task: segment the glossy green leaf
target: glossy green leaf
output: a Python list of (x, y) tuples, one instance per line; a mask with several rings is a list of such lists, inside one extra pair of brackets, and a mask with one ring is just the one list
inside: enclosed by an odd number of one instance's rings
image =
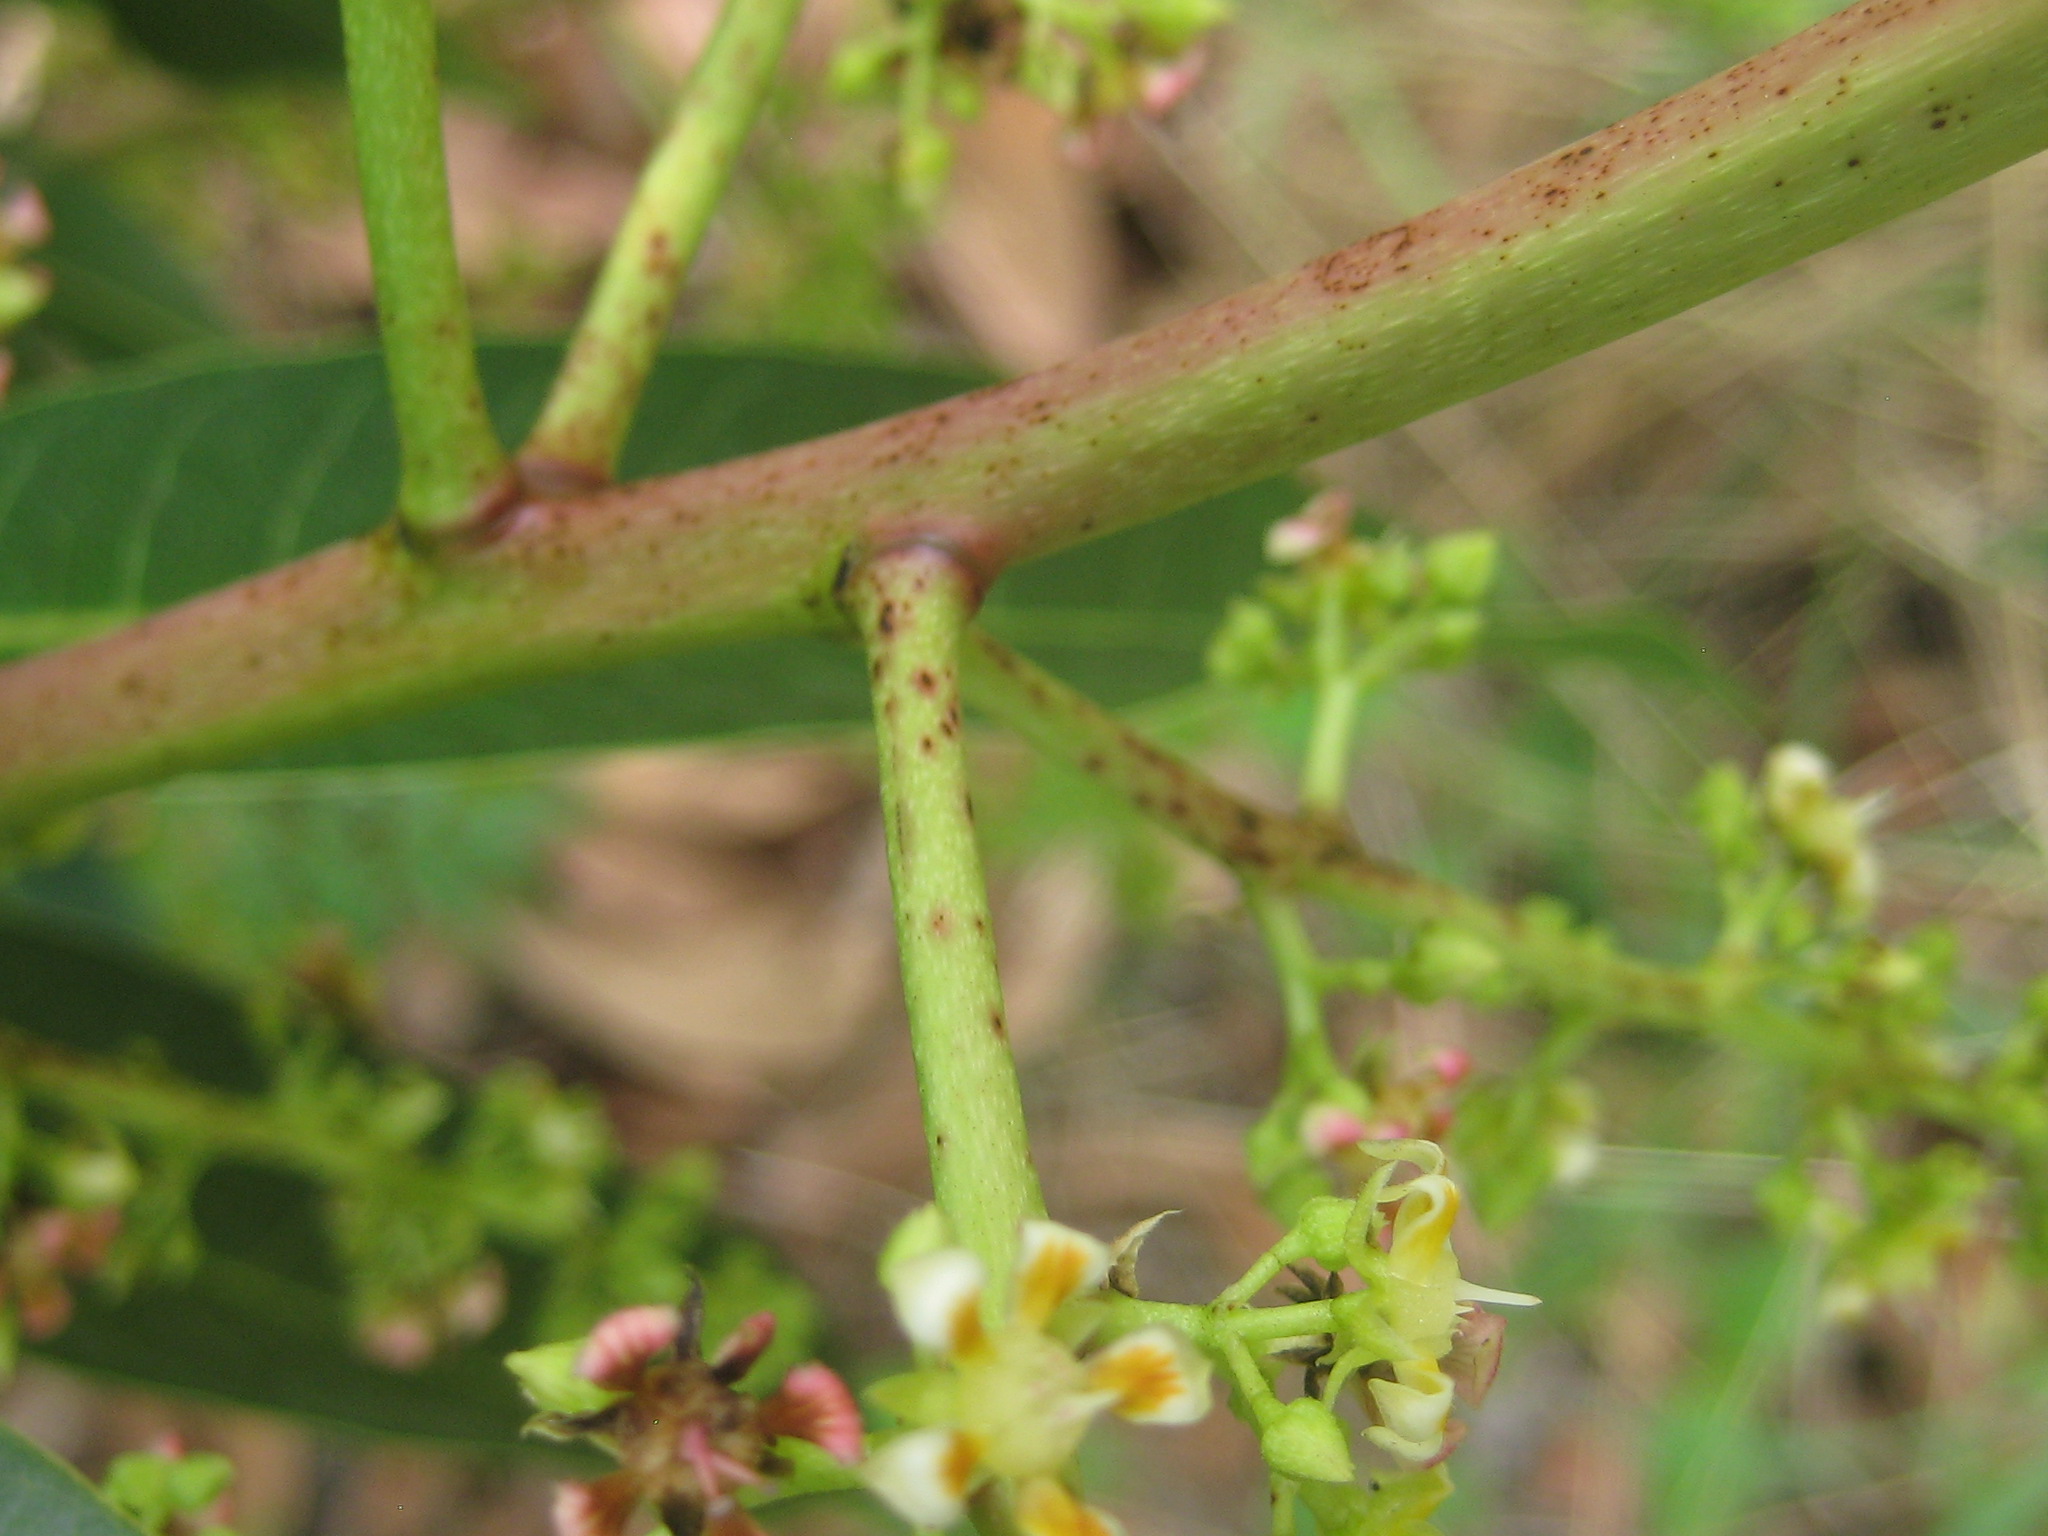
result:
[[(358, 353), (302, 360), (228, 363), (106, 386), (21, 407), (0, 418), (0, 648), (33, 649), (175, 601), (376, 525), (391, 502), (396, 455), (378, 358)], [(727, 733), (853, 723), (866, 717), (864, 678), (849, 649), (827, 641), (785, 637), (649, 659), (560, 679), (510, 687), (297, 748), (270, 764), (346, 766), (656, 742)], [(1299, 498), (1288, 482), (1269, 482), (1013, 572), (994, 589), (987, 614), (992, 626), (1108, 702), (1129, 702), (1197, 679), (1202, 646), (1222, 602), (1257, 570), (1262, 528)], [(848, 427), (942, 397), (980, 381), (959, 371), (754, 354), (671, 353), (656, 371), (623, 467), (630, 476), (675, 471)], [(511, 435), (536, 414), (555, 356), (551, 346), (513, 344), (487, 348), (483, 366), (495, 413)]]
[(0, 1533), (17, 1536), (138, 1536), (138, 1528), (116, 1514), (77, 1472), (7, 1425), (0, 1422)]

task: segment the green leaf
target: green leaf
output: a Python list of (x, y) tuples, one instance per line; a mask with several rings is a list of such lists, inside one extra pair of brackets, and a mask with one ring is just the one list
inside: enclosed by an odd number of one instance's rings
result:
[(5, 1424), (0, 1422), (0, 1532), (31, 1536), (137, 1536), (138, 1528), (115, 1514), (77, 1472)]
[(1719, 704), (1739, 720), (1753, 725), (1762, 719), (1762, 705), (1754, 691), (1724, 665), (1671, 614), (1631, 603), (1583, 613), (1512, 610), (1490, 619), (1482, 641), (1482, 654), (1501, 662), (1537, 670), (1586, 662), (1609, 665), (1635, 682), (1697, 695)]
[(173, 1072), (233, 1092), (252, 1092), (261, 1086), (264, 1077), (237, 1004), (215, 987), (90, 924), (12, 905), (0, 905), (0, 1023), (77, 1050), (152, 1058)]
[(159, 239), (132, 214), (117, 193), (92, 171), (28, 141), (8, 147), (8, 168), (38, 186), (51, 213), (51, 239), (33, 253), (33, 260), (48, 269), (54, 282), (48, 305), (10, 341), (22, 360), (24, 384), (33, 382), (38, 366), (102, 364), (219, 340), (231, 330), (227, 319)]
[(162, 65), (211, 81), (239, 80), (269, 74), (336, 74), (342, 69), (342, 38), (338, 0), (100, 0), (130, 40)]
[[(395, 489), (395, 449), (379, 359), (370, 352), (295, 360), (237, 361), (96, 387), (0, 415), (0, 649), (29, 650), (171, 603), (377, 525)], [(867, 718), (863, 673), (849, 648), (816, 638), (776, 638), (648, 659), (559, 679), (508, 687), (303, 746), (266, 760), (265, 766), (356, 766), (657, 742), (777, 728), (847, 725)], [(1013, 572), (990, 594), (990, 626), (1110, 703), (1130, 702), (1198, 680), (1201, 650), (1223, 600), (1257, 571), (1263, 526), (1299, 501), (1290, 482), (1268, 482)], [(960, 371), (734, 352), (671, 352), (655, 372), (623, 469), (633, 476), (677, 471), (860, 424), (982, 382)], [(557, 351), (549, 345), (511, 344), (486, 348), (483, 365), (495, 416), (512, 436), (536, 415)]]

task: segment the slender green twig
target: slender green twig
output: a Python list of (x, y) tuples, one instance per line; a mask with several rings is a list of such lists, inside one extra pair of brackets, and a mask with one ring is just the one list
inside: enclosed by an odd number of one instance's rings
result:
[(445, 557), (463, 578), (425, 588), (380, 539), (352, 540), (91, 641), (0, 668), (0, 822), (19, 824), (112, 789), (278, 747), (459, 692), (739, 635), (837, 626), (832, 584), (846, 550), (878, 535), (939, 530), (973, 548), (984, 573), (1150, 518), (1399, 425), (1598, 346), (1922, 204), (2048, 146), (2048, 0), (1867, 0), (1759, 57), (1431, 212), (1278, 279), (1039, 374), (826, 439), (556, 506), (537, 507)]
[(1318, 581), (1311, 658), (1316, 679), (1312, 726), (1301, 779), (1302, 804), (1310, 810), (1335, 814), (1343, 803), (1350, 763), (1350, 745), (1360, 697), (1360, 677), (1352, 662), (1349, 626), (1341, 577), (1335, 572), (1324, 572)]
[(380, 329), (401, 446), (400, 517), (407, 528), (428, 534), (463, 523), (506, 479), (506, 458), (487, 413), (475, 357), (469, 315), (456, 258), (441, 128), (432, 0), (342, 0), (349, 87), (364, 211), (371, 245)]
[(1287, 1034), (1286, 1074), (1290, 1082), (1308, 1089), (1342, 1076), (1326, 1032), (1319, 963), (1296, 903), (1276, 896), (1259, 884), (1247, 882), (1246, 902), (1259, 928), (1280, 981)]
[(959, 641), (979, 599), (975, 581), (953, 556), (930, 544), (911, 544), (870, 558), (851, 572), (845, 594), (867, 643), (879, 746), (881, 787), (902, 971), (936, 1201), (959, 1239), (979, 1255), (995, 1278), (1011, 1272), (1021, 1221), (1044, 1210), (1026, 1139), (1020, 1088), (1008, 1038), (981, 864), (973, 829), (959, 693)]
[(0, 1026), (0, 1075), (30, 1095), (134, 1133), (203, 1147), (211, 1154), (295, 1171), (334, 1186), (374, 1181), (411, 1190), (421, 1202), (476, 1205), (496, 1228), (514, 1234), (530, 1229), (535, 1211), (526, 1196), (505, 1197), (459, 1170), (447, 1169), (273, 1103), (232, 1095), (128, 1063), (112, 1062), (52, 1045)]
[(977, 629), (963, 648), (965, 678), (973, 701), (1047, 755), (1098, 779), (1140, 811), (1266, 889), (1316, 895), (1408, 928), (1443, 922), (1499, 947), (1528, 991), (1527, 1000), (1561, 1013), (1689, 1032), (1719, 1033), (1754, 1045), (1767, 1055), (1815, 1064), (1854, 1048), (1787, 1027), (1762, 988), (1767, 977), (1744, 961), (1693, 968), (1664, 967), (1619, 954), (1594, 935), (1533, 925), (1524, 914), (1374, 857), (1333, 820), (1313, 813), (1289, 817), (1251, 805), (1122, 723), (1107, 711)]
[(535, 483), (601, 483), (610, 479), (679, 292), (749, 132), (762, 107), (803, 0), (727, 0), (718, 23), (686, 86), (667, 130), (649, 161), (543, 410), (519, 457)]

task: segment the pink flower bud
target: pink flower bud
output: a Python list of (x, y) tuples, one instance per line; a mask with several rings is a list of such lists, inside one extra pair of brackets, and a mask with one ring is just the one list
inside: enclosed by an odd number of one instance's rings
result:
[(1368, 1137), (1369, 1129), (1365, 1122), (1352, 1112), (1337, 1105), (1321, 1104), (1312, 1107), (1302, 1116), (1301, 1135), (1305, 1146), (1317, 1156), (1327, 1156), (1341, 1149), (1355, 1145)]
[(1139, 86), (1139, 108), (1145, 115), (1155, 118), (1163, 117), (1190, 95), (1205, 73), (1207, 65), (1206, 50), (1197, 45), (1177, 59), (1163, 64), (1148, 65), (1141, 71)]
[(373, 1321), (363, 1329), (362, 1347), (373, 1359), (394, 1370), (409, 1371), (423, 1366), (433, 1354), (436, 1341), (434, 1332), (425, 1318), (415, 1313), (398, 1313)]
[(776, 1393), (762, 1403), (760, 1423), (771, 1435), (799, 1437), (818, 1445), (843, 1465), (855, 1465), (863, 1455), (863, 1430), (860, 1415), (850, 1390), (836, 1372), (814, 1361), (791, 1370)]
[(1446, 1086), (1456, 1086), (1468, 1076), (1473, 1066), (1469, 1053), (1458, 1047), (1447, 1047), (1434, 1052), (1429, 1059), (1428, 1065)]
[(683, 1320), (680, 1310), (672, 1306), (646, 1305), (616, 1311), (596, 1324), (577, 1359), (576, 1374), (603, 1387), (628, 1391), (654, 1357), (674, 1347)]

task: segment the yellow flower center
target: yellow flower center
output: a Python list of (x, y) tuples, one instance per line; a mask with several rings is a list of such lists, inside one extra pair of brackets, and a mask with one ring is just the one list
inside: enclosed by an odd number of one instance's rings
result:
[(1011, 1326), (992, 1336), (987, 1350), (976, 1357), (958, 1361), (960, 1427), (981, 1445), (983, 1463), (1000, 1476), (1020, 1478), (1053, 1474), (1073, 1456), (1098, 1403), (1087, 1391), (1083, 1368), (1065, 1347), (1029, 1326)]

